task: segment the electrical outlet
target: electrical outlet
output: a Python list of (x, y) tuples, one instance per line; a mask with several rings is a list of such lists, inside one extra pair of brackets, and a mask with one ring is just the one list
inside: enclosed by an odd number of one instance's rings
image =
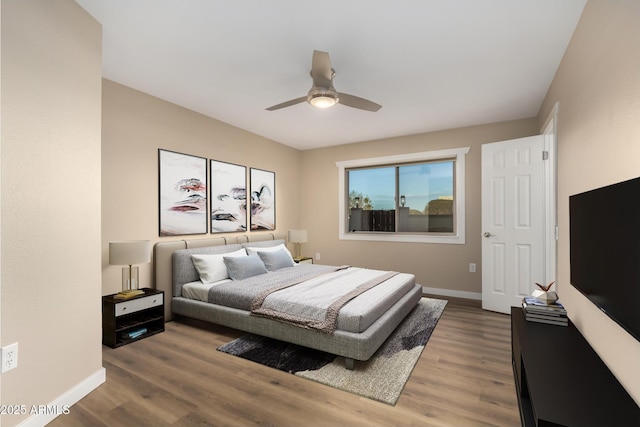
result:
[(1, 373), (4, 373), (17, 367), (18, 365), (18, 343), (14, 343), (2, 348), (1, 360), (2, 362)]
[(474, 273), (476, 272), (476, 264), (474, 263), (470, 263), (469, 266), (469, 272)]
[(320, 257), (320, 253), (318, 252), (316, 252), (315, 257), (316, 260), (320, 260), (321, 259)]

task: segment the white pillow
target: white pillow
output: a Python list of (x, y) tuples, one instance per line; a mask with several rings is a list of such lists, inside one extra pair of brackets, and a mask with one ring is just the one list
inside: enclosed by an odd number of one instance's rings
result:
[(272, 252), (282, 250), (286, 251), (286, 252), (291, 259), (292, 263), (293, 262), (293, 258), (290, 252), (283, 242), (280, 244), (275, 246), (261, 247), (246, 247), (245, 250), (246, 248), (248, 254), (256, 254), (259, 252)]
[(202, 283), (207, 284), (230, 278), (228, 272), (227, 268), (224, 262), (224, 257), (238, 257), (247, 256), (245, 249), (240, 249), (231, 253), (213, 254), (195, 254), (191, 256), (194, 266), (198, 272)]

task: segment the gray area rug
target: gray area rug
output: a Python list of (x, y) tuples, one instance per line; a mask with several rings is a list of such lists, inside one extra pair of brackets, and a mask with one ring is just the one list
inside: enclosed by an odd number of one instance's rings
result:
[(320, 351), (251, 334), (243, 336), (218, 348), (220, 351), (253, 361), (368, 398), (391, 405), (395, 405), (442, 313), (447, 301), (423, 297), (416, 306), (377, 351), (369, 361), (356, 361), (354, 371), (347, 370), (344, 366), (344, 358)]

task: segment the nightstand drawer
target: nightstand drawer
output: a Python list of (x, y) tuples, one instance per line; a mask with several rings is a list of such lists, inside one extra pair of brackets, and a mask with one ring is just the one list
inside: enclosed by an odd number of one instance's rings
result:
[(116, 317), (124, 315), (157, 306), (163, 305), (163, 293), (154, 295), (150, 295), (145, 297), (133, 299), (129, 301), (124, 301), (115, 305), (115, 315)]

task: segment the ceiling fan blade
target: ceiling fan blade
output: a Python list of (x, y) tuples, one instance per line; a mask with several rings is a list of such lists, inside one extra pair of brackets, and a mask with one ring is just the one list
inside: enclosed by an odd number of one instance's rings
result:
[(271, 111), (276, 110), (294, 105), (300, 103), (304, 102), (307, 100), (307, 96), (306, 96), (294, 99), (266, 108), (266, 110)]
[(374, 102), (352, 95), (343, 93), (339, 93), (339, 103), (346, 106), (359, 109), (373, 112), (377, 112), (382, 106)]
[(312, 77), (314, 86), (324, 88), (330, 88), (333, 74), (329, 53), (320, 51), (314, 50), (312, 60), (312, 64), (311, 77)]

